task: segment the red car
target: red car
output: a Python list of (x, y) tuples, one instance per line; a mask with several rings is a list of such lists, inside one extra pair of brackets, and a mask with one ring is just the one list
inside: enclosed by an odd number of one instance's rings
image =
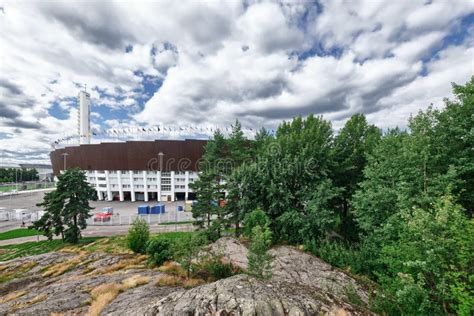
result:
[(96, 213), (94, 218), (94, 222), (103, 222), (110, 221), (113, 215), (113, 209), (111, 208), (103, 208), (101, 213)]

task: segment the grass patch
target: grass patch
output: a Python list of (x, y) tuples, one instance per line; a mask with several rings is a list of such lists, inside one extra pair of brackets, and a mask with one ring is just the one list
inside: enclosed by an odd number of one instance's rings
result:
[(181, 240), (185, 238), (186, 238), (186, 236), (194, 234), (198, 234), (200, 232), (163, 232), (165, 233), (153, 234), (150, 235), (150, 239), (154, 238), (159, 239), (163, 239), (167, 240), (171, 243), (177, 243)]
[(70, 270), (74, 267), (78, 265), (83, 261), (84, 257), (84, 255), (79, 255), (69, 260), (55, 264), (52, 265), (46, 269), (42, 275), (44, 277), (55, 277), (63, 274)]
[(102, 284), (98, 286), (91, 291), (92, 301), (89, 310), (88, 315), (93, 316), (98, 316), (107, 305), (114, 300), (121, 291), (123, 291), (123, 286), (118, 283), (105, 283), (107, 284)]
[(25, 184), (20, 184), (19, 182), (18, 186), (14, 184), (10, 185), (1, 185), (0, 188), (0, 192), (10, 192), (16, 190), (20, 191), (29, 190), (42, 189), (51, 188), (55, 188), (54, 183), (36, 183), (38, 184), (33, 183)]
[(131, 254), (132, 252), (128, 249), (126, 236), (114, 236), (112, 237), (102, 238), (81, 248), (84, 250), (90, 252), (102, 252), (116, 254)]
[(122, 281), (122, 283), (127, 289), (131, 288), (135, 288), (135, 287), (147, 284), (150, 282), (150, 277), (148, 276), (135, 275)]
[[(26, 262), (11, 270), (7, 272), (0, 273), (0, 284), (6, 282), (7, 282), (13, 279), (21, 277), (22, 275), (30, 270), (37, 265), (37, 262), (32, 261), (30, 262)], [(3, 268), (2, 271), (4, 270)]]
[(183, 286), (186, 288), (192, 288), (206, 283), (205, 281), (201, 279), (191, 278), (190, 279), (186, 279), (183, 283)]
[(155, 282), (155, 285), (160, 287), (164, 286), (168, 286), (172, 287), (179, 286), (183, 284), (183, 278), (178, 276), (174, 275), (163, 274), (158, 276)]
[(49, 297), (45, 294), (41, 294), (29, 300), (22, 302), (15, 303), (14, 305), (10, 307), (10, 312), (15, 312), (16, 310), (25, 308), (35, 304), (43, 301), (47, 299)]
[(16, 291), (8, 294), (5, 296), (0, 298), (0, 304), (2, 304), (16, 299), (28, 293), (26, 292), (28, 291), (21, 290), (20, 291)]
[(161, 225), (166, 226), (170, 225), (174, 225), (191, 224), (195, 222), (193, 221), (182, 221), (178, 222), (165, 222), (158, 224)]
[(88, 273), (91, 275), (108, 274), (123, 270), (134, 269), (144, 269), (146, 268), (146, 264), (147, 256), (145, 255), (140, 255), (127, 259), (121, 260), (121, 261), (107, 267), (96, 269)]
[(165, 263), (157, 269), (161, 272), (176, 276), (185, 277), (187, 274), (186, 270), (180, 265), (179, 264), (175, 262), (170, 261)]
[(188, 278), (190, 279), (180, 276), (174, 275), (162, 274), (157, 277), (155, 281), (155, 285), (159, 287), (173, 287), (182, 286), (186, 288), (190, 288), (198, 286), (203, 284), (206, 283), (204, 280), (195, 278)]
[(83, 246), (93, 242), (101, 237), (87, 237), (80, 240), (79, 245), (74, 245), (64, 242), (61, 240), (50, 240), (35, 242), (29, 242), (18, 244), (12, 245), (0, 246), (0, 261), (5, 261), (21, 257), (41, 254), (59, 250), (65, 247), (76, 246)]
[(105, 307), (109, 304), (117, 297), (119, 293), (131, 288), (146, 284), (150, 281), (150, 278), (145, 276), (136, 275), (122, 281), (122, 283), (108, 283), (102, 284), (92, 289), (90, 293), (91, 293), (92, 301), (89, 310), (88, 315), (93, 316), (99, 315)]
[(24, 237), (35, 236), (39, 234), (40, 235), (41, 235), (37, 230), (24, 228), (19, 228), (21, 229), (16, 229), (0, 233), (0, 240), (6, 240)]

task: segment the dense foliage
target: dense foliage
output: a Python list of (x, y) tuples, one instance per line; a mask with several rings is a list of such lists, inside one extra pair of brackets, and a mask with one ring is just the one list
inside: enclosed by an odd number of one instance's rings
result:
[[(234, 226), (238, 235), (243, 222), (245, 235), (255, 229), (253, 236), (264, 249), (265, 226), (271, 234), (273, 242), (287, 242), (305, 245), (308, 250), (333, 264), (367, 276), (379, 284), (381, 288), (372, 299), (374, 311), (392, 314), (472, 314), (474, 306), (474, 155), (474, 77), (465, 85), (453, 85), (454, 100), (445, 100), (446, 106), (440, 110), (431, 107), (410, 118), (407, 128), (384, 131), (368, 123), (364, 115), (356, 113), (335, 135), (330, 123), (321, 117), (309, 116), (282, 123), (274, 135), (262, 128), (252, 142), (244, 139), (237, 121), (230, 137), (226, 140), (219, 131), (207, 146), (202, 180), (196, 187), (199, 200), (195, 215), (208, 223), (202, 227), (214, 227)], [(223, 192), (227, 192), (225, 207), (220, 207), (218, 201), (223, 198)], [(259, 225), (262, 213), (268, 218), (268, 224)]]
[(76, 168), (70, 169), (58, 176), (58, 181), (56, 190), (45, 194), (43, 202), (37, 205), (44, 208), (45, 214), (38, 220), (34, 222), (32, 227), (42, 232), (48, 239), (52, 239), (53, 235), (61, 235), (62, 239), (68, 242), (74, 243), (78, 243), (81, 237), (81, 229), (85, 229), (87, 225), (86, 220), (93, 215), (88, 212), (92, 209), (89, 205), (89, 201), (96, 198), (95, 190), (88, 184), (85, 174), (82, 170)]
[(161, 265), (165, 262), (171, 259), (173, 254), (171, 249), (172, 245), (169, 240), (157, 238), (153, 238), (147, 241), (146, 248), (146, 252), (149, 256), (149, 262), (157, 266)]
[(36, 169), (32, 168), (32, 169), (23, 168), (21, 169), (13, 168), (0, 168), (0, 183), (19, 182), (30, 181), (34, 181), (39, 179), (38, 173)]

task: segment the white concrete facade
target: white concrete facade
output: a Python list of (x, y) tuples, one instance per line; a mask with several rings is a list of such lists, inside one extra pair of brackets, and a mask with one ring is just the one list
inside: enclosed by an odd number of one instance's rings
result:
[(189, 185), (198, 179), (198, 173), (191, 171), (184, 171), (180, 172), (176, 171), (166, 172), (140, 170), (142, 171), (118, 170), (112, 170), (108, 171), (100, 170), (90, 170), (86, 173), (88, 182), (96, 189), (99, 200), (117, 200), (122, 201), (126, 200), (135, 201), (175, 201), (178, 195), (183, 199), (188, 200), (193, 191)]

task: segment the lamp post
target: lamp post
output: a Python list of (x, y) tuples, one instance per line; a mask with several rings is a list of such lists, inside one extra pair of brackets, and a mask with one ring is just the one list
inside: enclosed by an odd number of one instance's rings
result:
[(64, 168), (64, 173), (66, 170), (66, 162), (67, 156), (70, 154), (66, 153), (63, 153), (62, 156), (63, 156)]

